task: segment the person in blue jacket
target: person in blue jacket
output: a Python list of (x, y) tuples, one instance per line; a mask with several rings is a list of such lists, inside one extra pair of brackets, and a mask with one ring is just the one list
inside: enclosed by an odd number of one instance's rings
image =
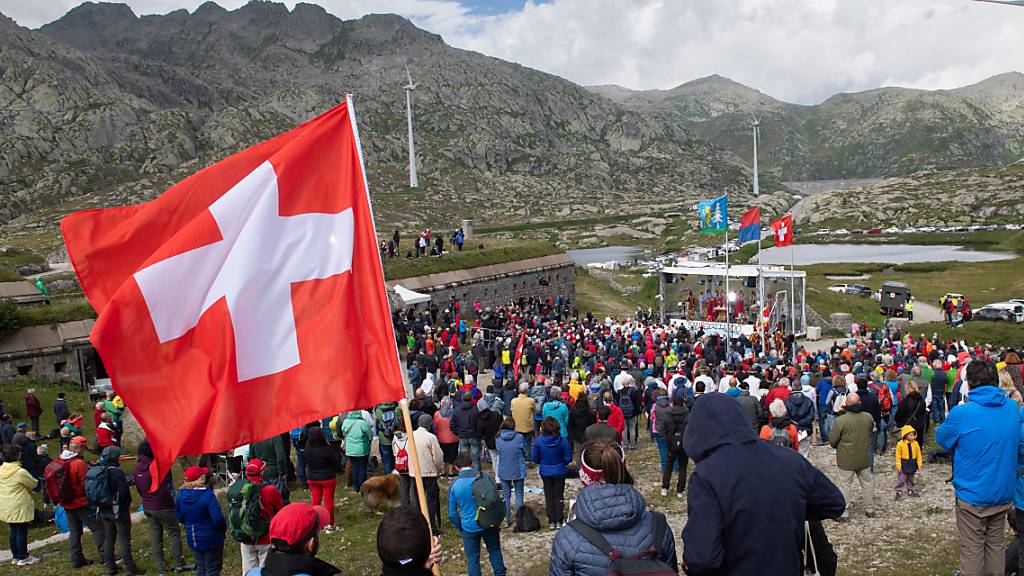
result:
[(543, 484), (547, 517), (550, 529), (559, 529), (563, 524), (564, 494), (567, 466), (572, 460), (572, 449), (568, 441), (561, 433), (561, 426), (555, 418), (547, 417), (541, 422), (541, 434), (533, 445), (531, 456), (532, 461), (539, 464), (539, 471)]
[(826, 371), (824, 366), (820, 366), (819, 370), (821, 374), (815, 386), (815, 396), (817, 400), (817, 419), (819, 427), (819, 445), (826, 445), (828, 442), (828, 436), (827, 415), (829, 411), (827, 404), (828, 397), (833, 388), (831, 375)]
[(682, 532), (684, 565), (689, 575), (742, 576), (754, 574), (800, 574), (805, 521), (816, 522), (840, 517), (846, 506), (842, 493), (829, 479), (796, 451), (758, 440), (738, 403), (724, 394), (707, 394), (696, 397), (683, 439), (685, 451), (696, 463), (688, 484), (688, 520)]
[(196, 563), (196, 576), (220, 576), (223, 563), (223, 551), (226, 528), (226, 521), (214, 491), (206, 486), (206, 475), (210, 472), (207, 467), (191, 466), (184, 472), (184, 482), (176, 500), (176, 515), (179, 522), (183, 524), (187, 542), (194, 552)]
[[(498, 458), (497, 478), (501, 482), (506, 508), (506, 526), (510, 526), (515, 514), (524, 504), (524, 482), (526, 474), (526, 461), (529, 455), (529, 444), (525, 436), (515, 431), (515, 420), (509, 415), (503, 422), (496, 443)], [(513, 488), (516, 496), (515, 509), (510, 508)]]
[(504, 565), (500, 542), (500, 532), (498, 528), (484, 529), (476, 521), (478, 506), (472, 495), (472, 483), (481, 474), (473, 466), (472, 459), (468, 453), (460, 452), (455, 459), (455, 464), (459, 471), (457, 479), (451, 484), (448, 501), (449, 511), (449, 518), (453, 525), (462, 535), (463, 546), (467, 561), (467, 571), (470, 576), (481, 576), (480, 557), (480, 545), (482, 540), (486, 546), (491, 566), (494, 576), (506, 576), (506, 569)]
[(1005, 561), (1003, 550), (1005, 518), (1013, 503), (1019, 456), (1021, 452), (1021, 417), (1017, 407), (999, 387), (996, 366), (988, 360), (978, 359), (970, 362), (966, 370), (968, 397), (966, 403), (953, 408), (942, 425), (936, 431), (935, 441), (944, 449), (953, 453), (953, 484), (956, 496), (955, 508), (960, 548), (960, 571), (965, 574), (1003, 574)]
[(568, 431), (569, 411), (567, 406), (560, 399), (561, 389), (552, 385), (549, 394), (549, 398), (542, 408), (542, 415), (544, 418), (551, 417), (558, 421), (560, 428), (560, 435), (564, 438), (568, 438)]

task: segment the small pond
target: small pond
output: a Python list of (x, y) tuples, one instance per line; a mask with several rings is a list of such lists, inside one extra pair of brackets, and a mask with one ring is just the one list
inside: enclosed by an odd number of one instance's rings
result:
[(584, 266), (594, 263), (616, 262), (620, 264), (626, 264), (636, 260), (642, 255), (642, 250), (636, 247), (622, 246), (608, 246), (599, 248), (568, 250), (567, 253), (572, 259), (577, 266)]
[[(958, 246), (946, 245), (872, 244), (836, 244), (796, 244), (793, 248), (793, 260), (796, 265), (804, 265), (824, 263), (882, 263), (899, 264), (923, 262), (979, 262), (1011, 259), (1016, 256), (1009, 253), (968, 250)], [(789, 265), (790, 261), (790, 247), (774, 248), (762, 249), (763, 264)]]

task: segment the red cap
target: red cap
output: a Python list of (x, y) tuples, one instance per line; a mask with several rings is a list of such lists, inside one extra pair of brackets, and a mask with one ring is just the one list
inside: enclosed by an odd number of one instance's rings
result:
[(545, 375), (541, 374), (537, 376), (537, 382), (542, 383), (544, 383), (546, 380)]
[(86, 438), (82, 436), (76, 436), (71, 439), (70, 444), (77, 445), (84, 445), (82, 446), (89, 444)]
[(246, 476), (261, 477), (263, 474), (265, 468), (265, 464), (262, 460), (258, 459), (252, 459), (248, 461), (246, 466), (245, 471)]
[(281, 540), (291, 546), (306, 540), (329, 523), (329, 514), (323, 506), (312, 506), (306, 503), (291, 503), (280, 510), (273, 518), (270, 525), (269, 536), (271, 540)]
[(204, 476), (210, 472), (209, 468), (193, 465), (186, 469), (184, 473), (184, 477), (185, 481), (189, 482), (193, 482)]

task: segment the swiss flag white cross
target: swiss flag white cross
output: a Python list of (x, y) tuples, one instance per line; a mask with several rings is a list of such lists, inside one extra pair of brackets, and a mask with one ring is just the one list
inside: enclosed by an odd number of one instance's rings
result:
[(784, 223), (776, 230), (777, 240), (780, 243), (785, 241), (788, 233), (788, 228)]
[(153, 264), (134, 273), (161, 343), (179, 338), (195, 327), (206, 310), (223, 298), (229, 308), (234, 337), (238, 380), (243, 381), (284, 371), (300, 362), (291, 293), (292, 283), (331, 277), (351, 269), (354, 235), (354, 220), (351, 208), (336, 214), (313, 213), (282, 217), (279, 212), (278, 181), (270, 161), (260, 165), (209, 207), (223, 239)]

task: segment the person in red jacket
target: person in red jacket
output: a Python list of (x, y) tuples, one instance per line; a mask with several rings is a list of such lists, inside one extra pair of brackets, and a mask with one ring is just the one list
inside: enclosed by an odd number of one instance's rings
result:
[(788, 378), (784, 383), (780, 383), (781, 379), (772, 384), (772, 388), (768, 391), (763, 400), (764, 407), (768, 410), (773, 401), (777, 399), (785, 401), (789, 396), (791, 391), (788, 382)]
[(32, 425), (32, 429), (38, 433), (40, 432), (40, 416), (42, 415), (43, 411), (40, 401), (36, 395), (34, 388), (29, 388), (24, 398), (26, 406), (26, 414)]
[(72, 498), (59, 503), (65, 508), (69, 529), (69, 550), (72, 567), (77, 569), (94, 563), (94, 561), (86, 558), (83, 552), (81, 542), (84, 526), (88, 527), (92, 533), (97, 549), (97, 554), (101, 556), (104, 537), (104, 527), (92, 516), (85, 494), (85, 476), (89, 468), (82, 456), (86, 449), (87, 439), (81, 436), (76, 436), (70, 441), (69, 448), (60, 454), (60, 459), (64, 462), (66, 481), (70, 483)]
[(610, 411), (610, 415), (608, 419), (607, 424), (616, 430), (618, 434), (620, 444), (625, 427), (625, 419), (621, 409), (614, 403), (612, 394), (609, 390), (604, 392), (603, 401), (604, 405), (608, 407)]
[[(241, 542), (242, 571), (244, 575), (254, 568), (265, 564), (270, 548), (271, 541), (269, 531), (260, 537), (256, 542)], [(284, 506), (282, 497), (276, 486), (267, 483), (260, 488), (259, 494), (263, 517), (267, 520), (271, 520)], [(260, 459), (251, 459), (247, 464), (245, 470), (245, 481), (257, 484), (263, 484), (263, 474), (265, 465)]]
[(101, 452), (103, 448), (110, 446), (118, 446), (120, 442), (112, 422), (111, 416), (107, 412), (103, 412), (101, 416), (101, 424), (96, 428), (97, 442)]

